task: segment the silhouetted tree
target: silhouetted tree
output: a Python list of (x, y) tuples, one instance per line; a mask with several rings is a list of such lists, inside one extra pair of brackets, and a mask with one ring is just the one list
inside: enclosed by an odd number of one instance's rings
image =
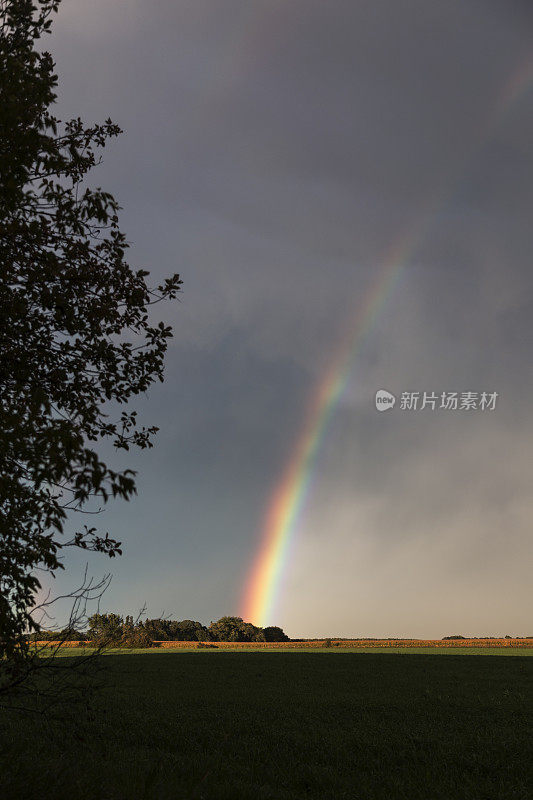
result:
[(165, 641), (169, 640), (169, 627), (170, 621), (165, 619), (147, 619), (142, 623), (145, 631), (153, 641)]
[(280, 627), (276, 626), (266, 626), (263, 630), (265, 641), (270, 642), (279, 642), (290, 641), (289, 637), (288, 637)]
[(108, 647), (131, 647), (140, 648), (151, 647), (153, 639), (147, 631), (143, 623), (134, 619), (132, 615), (128, 615), (124, 618), (118, 614), (114, 613), (101, 614), (97, 613), (89, 617), (88, 638), (91, 644)]
[(262, 629), (255, 626), (250, 623), (245, 623), (241, 617), (236, 617), (224, 616), (216, 622), (212, 622), (208, 629), (211, 636), (214, 640), (232, 642), (230, 641), (241, 642), (265, 641), (265, 637)]
[(151, 324), (148, 309), (153, 302), (176, 297), (181, 281), (176, 274), (152, 290), (146, 283), (146, 270), (133, 271), (125, 260), (128, 244), (118, 222), (119, 205), (110, 193), (84, 184), (88, 174), (97, 161), (97, 150), (121, 131), (109, 118), (104, 124), (87, 126), (78, 118), (62, 124), (51, 112), (57, 81), (51, 56), (35, 44), (50, 28), (52, 15), (58, 8), (60, 0), (0, 0), (0, 607), (0, 689), (13, 683), (14, 675), (29, 658), (27, 634), (38, 627), (31, 613), (40, 584), (35, 568), (52, 575), (63, 566), (60, 553), (68, 546), (120, 555), (120, 543), (85, 524), (69, 541), (61, 536), (69, 512), (86, 510), (91, 499), (130, 498), (135, 492), (134, 472), (112, 470), (98, 455), (98, 442), (108, 439), (119, 449), (152, 447), (151, 438), (158, 428), (138, 426), (136, 412), (127, 407), (116, 420), (111, 416), (117, 403), (122, 406), (163, 376), (164, 356), (172, 330), (162, 322)]
[(185, 620), (177, 622), (171, 622), (169, 627), (170, 633), (169, 637), (171, 640), (182, 641), (209, 641), (211, 638), (207, 628), (199, 622), (190, 620)]
[(120, 641), (124, 632), (124, 621), (123, 617), (115, 613), (110, 613), (104, 614), (96, 613), (89, 617), (88, 638), (94, 642), (104, 641), (109, 644), (118, 644)]
[(122, 628), (122, 635), (119, 641), (120, 647), (135, 648), (148, 648), (152, 646), (152, 638), (146, 631), (142, 622), (138, 620), (134, 621), (133, 616), (129, 615), (125, 618)]

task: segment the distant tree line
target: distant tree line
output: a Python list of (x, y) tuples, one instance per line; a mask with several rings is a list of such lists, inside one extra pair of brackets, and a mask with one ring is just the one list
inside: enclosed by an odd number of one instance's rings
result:
[(89, 617), (87, 631), (66, 628), (61, 631), (41, 631), (31, 635), (36, 640), (87, 641), (119, 646), (148, 647), (155, 641), (238, 642), (278, 642), (289, 641), (289, 638), (279, 626), (258, 627), (246, 622), (240, 617), (225, 616), (207, 626), (200, 622), (191, 620), (149, 619), (135, 621), (132, 616), (122, 616), (116, 613), (101, 614), (97, 613)]
[[(101, 614), (97, 613), (89, 617), (87, 630), (66, 627), (61, 630), (47, 631), (41, 630), (28, 636), (28, 639), (36, 641), (74, 641), (93, 642), (98, 645), (130, 647), (150, 647), (153, 642), (176, 641), (188, 641), (202, 643), (231, 642), (323, 642), (325, 647), (340, 646), (341, 641), (365, 642), (372, 641), (413, 641), (399, 637), (388, 637), (384, 639), (373, 637), (356, 638), (338, 637), (330, 637), (319, 639), (290, 639), (279, 626), (259, 627), (244, 621), (241, 617), (225, 616), (207, 626), (200, 622), (187, 619), (179, 621), (159, 618), (140, 620), (136, 620), (130, 615), (123, 616), (116, 613)], [(532, 638), (506, 635), (505, 637), (467, 637), (457, 634), (442, 637), (442, 640), (459, 640), (472, 639), (487, 640), (503, 638), (509, 639)]]

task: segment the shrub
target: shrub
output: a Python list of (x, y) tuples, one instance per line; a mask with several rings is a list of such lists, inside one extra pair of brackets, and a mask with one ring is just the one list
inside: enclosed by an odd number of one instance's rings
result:
[(149, 648), (153, 646), (152, 640), (148, 633), (142, 629), (136, 628), (134, 630), (125, 632), (120, 641), (120, 646), (127, 648)]
[(281, 642), (290, 641), (289, 637), (288, 637), (280, 627), (276, 626), (268, 626), (263, 629), (264, 638), (266, 642)]
[(208, 630), (211, 638), (216, 641), (227, 642), (258, 642), (265, 641), (265, 636), (263, 630), (249, 623), (244, 622), (241, 617), (232, 617), (226, 616), (221, 618), (216, 622), (212, 622)]

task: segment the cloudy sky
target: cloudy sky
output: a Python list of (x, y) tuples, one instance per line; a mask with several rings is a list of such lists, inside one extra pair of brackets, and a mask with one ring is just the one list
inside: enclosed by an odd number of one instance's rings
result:
[[(100, 122), (110, 115), (126, 132), (109, 146), (93, 180), (120, 199), (132, 266), (150, 268), (154, 280), (179, 270), (184, 282), (181, 300), (157, 311), (175, 327), (165, 381), (139, 403), (145, 420), (161, 428), (155, 449), (119, 463), (139, 469), (137, 500), (112, 505), (100, 518), (102, 526), (124, 542), (124, 556), (116, 562), (91, 561), (96, 575), (111, 565), (114, 577), (103, 606), (128, 614), (146, 603), (149, 615), (209, 620), (243, 611), (242, 594), (260, 544), (265, 517), (302, 430), (309, 405), (346, 341), (346, 329), (362, 324), (343, 387), (313, 459), (311, 487), (294, 529), (269, 621), (293, 636), (362, 636), (525, 635), (533, 633), (531, 602), (533, 420), (532, 416), (533, 182), (533, 8), (514, 0), (234, 0), (64, 0), (47, 45), (54, 55), (60, 80), (58, 115)], [(399, 400), (403, 391), (498, 392), (495, 410), (403, 410)], [(388, 290), (370, 307), (383, 282), (389, 251), (407, 238)], [(373, 395), (382, 387), (399, 397), (395, 409), (377, 413)], [(60, 588), (75, 584), (84, 560), (73, 560)]]

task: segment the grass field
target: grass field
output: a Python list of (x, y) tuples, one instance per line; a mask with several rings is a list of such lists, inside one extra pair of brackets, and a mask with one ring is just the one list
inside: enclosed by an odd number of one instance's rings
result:
[(248, 652), (187, 650), (179, 652), (156, 650), (108, 654), (104, 660), (104, 687), (96, 698), (61, 712), (54, 720), (4, 711), (0, 716), (0, 797), (10, 800), (46, 798), (89, 800), (147, 799), (246, 800), (332, 799), (369, 800), (530, 800), (533, 796), (533, 760), (532, 733), (533, 661), (523, 649), (510, 659), (510, 648), (503, 648), (502, 657), (489, 659), (487, 650), (477, 657), (442, 651), (358, 652), (324, 648), (317, 652)]
[[(310, 648), (306, 647), (301, 649), (277, 647), (270, 649), (256, 649), (249, 647), (244, 648), (238, 643), (233, 647), (226, 644), (222, 650), (198, 649), (198, 644), (190, 642), (187, 647), (162, 649), (158, 648), (137, 649), (133, 648), (116, 648), (107, 650), (103, 655), (156, 655), (174, 653), (189, 653), (194, 652), (211, 653), (215, 652), (268, 653), (274, 654), (285, 653), (316, 653), (333, 655), (338, 653), (351, 654), (357, 653), (374, 654), (382, 653), (386, 655), (394, 654), (407, 655), (417, 654), (432, 655), (463, 655), (533, 656), (533, 648), (489, 647), (437, 647), (389, 647), (385, 648), (367, 647), (335, 647), (327, 648), (323, 646)], [(57, 652), (58, 657), (82, 656), (90, 652), (90, 648), (67, 647)], [(49, 651), (43, 650), (44, 655)]]

